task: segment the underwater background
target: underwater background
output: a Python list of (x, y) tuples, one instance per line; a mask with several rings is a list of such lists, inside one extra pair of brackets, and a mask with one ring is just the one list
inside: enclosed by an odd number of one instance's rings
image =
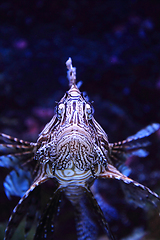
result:
[[(152, 0), (91, 0), (71, 1), (35, 0), (31, 1), (23, 0), (0, 0), (0, 132), (29, 141), (36, 141), (40, 132), (53, 115), (55, 110), (55, 101), (59, 101), (68, 89), (68, 81), (66, 77), (66, 68), (65, 63), (68, 57), (72, 58), (73, 64), (77, 69), (77, 81), (82, 81), (81, 91), (86, 93), (95, 110), (95, 118), (101, 125), (108, 135), (109, 142), (115, 142), (124, 139), (152, 122), (160, 122), (160, 1)], [(152, 240), (160, 240), (159, 218), (158, 213), (151, 207), (147, 212), (126, 202), (119, 182), (110, 180), (97, 180), (93, 187), (99, 202), (103, 199), (106, 204), (102, 206), (106, 216), (117, 239)], [(127, 160), (127, 165), (132, 168), (131, 177), (135, 180), (145, 185), (160, 194), (160, 131), (152, 136), (152, 144), (148, 149), (150, 153), (146, 158), (139, 158), (133, 157)], [(3, 182), (9, 170), (0, 168), (0, 239), (3, 239), (4, 230), (10, 215), (19, 198), (13, 197), (9, 201), (4, 192)], [(63, 217), (62, 225), (57, 226), (57, 239), (69, 239), (74, 239), (75, 235), (74, 230), (72, 235), (72, 215), (67, 215), (65, 203), (62, 209)], [(49, 185), (42, 190), (42, 195), (48, 195), (52, 191), (52, 185)], [(22, 239), (23, 233), (23, 223), (14, 239)], [(105, 236), (100, 240), (108, 240)]]

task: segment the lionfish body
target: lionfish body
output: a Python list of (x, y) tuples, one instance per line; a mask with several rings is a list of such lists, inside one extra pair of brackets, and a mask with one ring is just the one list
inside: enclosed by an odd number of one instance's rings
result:
[[(17, 195), (22, 197), (14, 210), (9, 220), (4, 239), (10, 240), (16, 228), (26, 213), (28, 222), (25, 229), (26, 234), (30, 229), (35, 213), (30, 210), (30, 206), (37, 203), (35, 196), (38, 191), (38, 186), (50, 179), (57, 181), (57, 187), (44, 212), (41, 217), (33, 240), (40, 239), (51, 239), (48, 237), (53, 236), (55, 220), (58, 210), (57, 211), (62, 192), (73, 206), (78, 240), (89, 239), (96, 240), (97, 237), (93, 229), (89, 230), (90, 224), (84, 212), (85, 207), (83, 202), (84, 194), (87, 200), (99, 222), (110, 239), (114, 239), (101, 209), (97, 203), (90, 189), (91, 186), (96, 178), (108, 178), (117, 179), (125, 183), (130, 185), (130, 194), (135, 196), (137, 191), (137, 202), (146, 200), (154, 204), (155, 202), (152, 198), (159, 200), (159, 196), (148, 188), (138, 183), (124, 175), (121, 171), (127, 157), (131, 155), (136, 155), (142, 157), (146, 156), (146, 152), (143, 148), (148, 145), (147, 137), (159, 129), (160, 125), (156, 123), (148, 126), (134, 135), (121, 142), (112, 144), (108, 142), (108, 138), (106, 133), (96, 121), (93, 116), (93, 108), (80, 91), (76, 84), (76, 69), (72, 67), (71, 58), (66, 63), (68, 70), (68, 76), (70, 89), (59, 102), (57, 106), (56, 113), (40, 134), (37, 143), (31, 143), (13, 138), (1, 133), (1, 138), (5, 143), (0, 144), (0, 149), (1, 153), (0, 160), (0, 166), (14, 169), (6, 179), (4, 183), (7, 195)], [(25, 183), (28, 179), (28, 184), (25, 190), (18, 182)], [(31, 160), (36, 163), (36, 169), (30, 164)], [(17, 192), (12, 190), (12, 186), (16, 189), (17, 187)], [(34, 181), (33, 178), (33, 171), (35, 174)]]

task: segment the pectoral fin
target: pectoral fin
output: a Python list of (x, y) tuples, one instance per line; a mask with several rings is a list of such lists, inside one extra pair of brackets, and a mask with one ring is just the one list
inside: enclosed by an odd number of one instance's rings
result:
[(134, 155), (140, 157), (145, 157), (149, 154), (148, 153), (145, 148), (150, 144), (148, 137), (159, 129), (160, 129), (160, 124), (156, 123), (152, 123), (154, 124), (149, 125), (145, 128), (137, 132), (136, 134), (129, 137), (125, 140), (118, 142), (109, 144), (110, 150), (109, 156), (112, 161), (114, 166), (122, 172), (123, 172), (123, 167), (125, 162), (127, 158)]
[(160, 201), (160, 197), (156, 193), (152, 191), (147, 187), (143, 185), (124, 175), (120, 172), (112, 165), (108, 164), (106, 169), (101, 172), (98, 177), (101, 178), (107, 178), (120, 180), (123, 184), (124, 183), (128, 185), (124, 186), (124, 190), (126, 191), (129, 198), (137, 205), (141, 207), (144, 207), (146, 203), (146, 202), (150, 203), (155, 207), (157, 207), (157, 201)]

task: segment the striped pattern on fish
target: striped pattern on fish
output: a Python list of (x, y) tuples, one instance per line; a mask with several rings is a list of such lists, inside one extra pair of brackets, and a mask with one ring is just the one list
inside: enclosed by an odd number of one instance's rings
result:
[[(135, 155), (141, 157), (145, 157), (148, 153), (144, 148), (150, 144), (147, 138), (160, 128), (160, 124), (154, 123), (141, 130), (134, 135), (127, 138), (126, 140), (115, 143), (109, 143), (107, 134), (97, 122), (94, 118), (94, 110), (92, 105), (83, 95), (76, 84), (76, 70), (72, 65), (71, 57), (67, 62), (69, 84), (70, 88), (56, 106), (56, 113), (40, 134), (36, 143), (28, 142), (14, 138), (4, 134), (0, 134), (0, 166), (13, 169), (5, 181), (6, 192), (8, 197), (18, 194), (21, 198), (10, 218), (6, 230), (4, 240), (10, 240), (15, 230), (26, 213), (28, 217), (25, 230), (26, 235), (31, 228), (36, 211), (38, 211), (39, 186), (50, 179), (56, 183), (57, 187), (48, 203), (46, 210), (42, 213), (35, 233), (34, 240), (46, 239), (54, 235), (55, 220), (59, 210), (59, 204), (63, 194), (72, 203), (75, 213), (75, 220), (78, 240), (82, 240), (87, 239), (96, 240), (98, 235), (96, 231), (94, 219), (95, 216), (110, 240), (115, 239), (104, 216), (102, 211), (90, 189), (95, 179), (99, 178), (106, 179), (117, 179), (128, 186), (130, 197), (133, 197), (135, 202), (140, 205), (140, 202), (149, 202), (154, 205), (160, 200), (159, 196), (147, 187), (135, 181), (123, 174), (124, 168), (126, 169), (125, 162), (128, 156)], [(85, 198), (92, 208), (94, 217), (84, 215), (89, 211), (83, 200)], [(27, 189), (22, 197), (25, 181), (28, 181)], [(24, 174), (28, 172), (31, 174)]]

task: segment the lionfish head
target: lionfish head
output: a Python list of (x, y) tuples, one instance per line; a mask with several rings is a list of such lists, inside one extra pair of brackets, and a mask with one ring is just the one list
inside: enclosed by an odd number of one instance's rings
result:
[(93, 116), (93, 108), (92, 106), (83, 95), (76, 84), (76, 68), (73, 67), (71, 58), (70, 57), (66, 63), (68, 70), (67, 74), (68, 76), (70, 89), (66, 93), (62, 99), (58, 102), (56, 109), (56, 114), (52, 119), (46, 126), (39, 136), (38, 143), (40, 146), (37, 153), (38, 159), (42, 159), (43, 163), (48, 161), (53, 163), (52, 168), (62, 169), (71, 168), (73, 165), (80, 169), (90, 169), (90, 168), (98, 158), (95, 152), (95, 148), (93, 138), (93, 127), (92, 127), (94, 119)]
[(76, 125), (81, 127), (85, 125), (88, 125), (88, 121), (92, 119), (94, 110), (92, 106), (83, 95), (80, 91), (76, 84), (76, 68), (72, 66), (72, 61), (70, 57), (66, 63), (68, 70), (67, 74), (69, 82), (70, 89), (66, 93), (64, 96), (60, 101), (57, 106), (56, 110), (57, 118), (59, 121), (60, 125), (65, 125), (65, 127), (69, 126), (70, 125)]

